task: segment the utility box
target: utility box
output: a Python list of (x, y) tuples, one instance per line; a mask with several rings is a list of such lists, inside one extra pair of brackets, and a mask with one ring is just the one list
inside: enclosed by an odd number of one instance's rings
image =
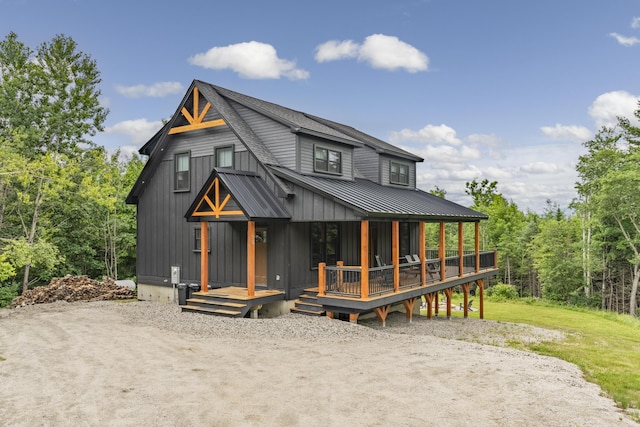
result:
[(171, 283), (174, 287), (178, 285), (180, 282), (180, 267), (178, 266), (172, 266), (171, 269)]

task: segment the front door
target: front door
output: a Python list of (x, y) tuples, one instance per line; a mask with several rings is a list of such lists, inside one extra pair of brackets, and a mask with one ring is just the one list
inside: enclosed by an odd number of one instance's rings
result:
[(258, 286), (266, 286), (267, 284), (267, 234), (267, 227), (256, 227), (255, 240), (255, 284)]

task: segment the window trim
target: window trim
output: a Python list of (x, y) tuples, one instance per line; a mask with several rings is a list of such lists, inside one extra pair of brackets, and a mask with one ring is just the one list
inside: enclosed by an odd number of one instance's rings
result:
[[(214, 159), (216, 167), (223, 168), (229, 168), (233, 169), (235, 166), (235, 154), (234, 145), (227, 145), (223, 146), (215, 147), (214, 152)], [(220, 152), (228, 149), (232, 150), (231, 151), (231, 166), (220, 166), (219, 163), (219, 159), (220, 157), (219, 152)]]
[[(174, 155), (174, 166), (173, 189), (174, 192), (189, 192), (191, 182), (190, 178), (191, 174), (191, 155), (190, 151), (184, 151), (180, 152), (176, 152)], [(188, 167), (186, 171), (178, 171), (178, 158), (182, 156), (187, 156), (188, 161), (187, 166)], [(186, 172), (186, 188), (178, 188), (178, 173), (183, 173)]]
[[(410, 184), (410, 165), (404, 163), (390, 160), (389, 165), (389, 182), (392, 184), (407, 186)], [(406, 183), (401, 180), (402, 175), (401, 170), (404, 166), (406, 169)], [(393, 167), (395, 164), (398, 168), (397, 179), (393, 179)]]
[[(314, 144), (313, 149), (313, 168), (314, 172), (318, 173), (334, 175), (338, 176), (343, 174), (343, 153), (342, 151), (324, 146)], [(317, 167), (317, 159), (316, 154), (317, 150), (323, 150), (326, 155), (326, 160), (323, 161), (326, 162), (326, 169), (322, 169)], [(332, 171), (330, 158), (332, 153), (338, 155), (338, 171)]]

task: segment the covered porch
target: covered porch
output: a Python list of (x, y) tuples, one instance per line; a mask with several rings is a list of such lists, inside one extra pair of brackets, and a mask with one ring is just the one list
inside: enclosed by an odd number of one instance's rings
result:
[(360, 314), (369, 311), (374, 311), (383, 324), (392, 305), (400, 303), (404, 305), (409, 320), (411, 320), (415, 304), (424, 296), (428, 307), (428, 317), (433, 316), (432, 307), (434, 301), (436, 315), (438, 310), (438, 294), (443, 291), (447, 300), (447, 316), (451, 317), (451, 298), (454, 287), (460, 286), (464, 294), (464, 316), (468, 317), (468, 300), (471, 287), (474, 283), (478, 288), (480, 318), (484, 318), (484, 304), (483, 300), (485, 279), (497, 275), (497, 251), (480, 251), (480, 222), (474, 222), (474, 250), (464, 250), (463, 222), (457, 223), (457, 250), (446, 250), (445, 221), (439, 223), (438, 249), (426, 249), (425, 222), (420, 222), (418, 252), (412, 256), (400, 254), (399, 221), (392, 221), (391, 232), (391, 251), (393, 263), (389, 265), (369, 265), (370, 256), (369, 241), (369, 220), (361, 220), (360, 225), (360, 265), (345, 265), (341, 260), (334, 265), (318, 264), (318, 292), (317, 299), (326, 311), (328, 316), (332, 316), (336, 313), (348, 313), (351, 321), (356, 322)]

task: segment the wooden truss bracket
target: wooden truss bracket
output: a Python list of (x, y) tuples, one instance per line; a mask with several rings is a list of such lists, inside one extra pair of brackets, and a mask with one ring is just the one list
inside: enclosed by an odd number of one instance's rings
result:
[(226, 124), (225, 120), (220, 119), (204, 122), (204, 119), (211, 106), (211, 102), (207, 102), (202, 111), (199, 111), (199, 91), (196, 86), (193, 91), (193, 103), (192, 112), (189, 112), (184, 106), (181, 110), (182, 115), (186, 118), (189, 123), (188, 125), (174, 127), (169, 130), (168, 134), (175, 134), (189, 131), (221, 126)]

